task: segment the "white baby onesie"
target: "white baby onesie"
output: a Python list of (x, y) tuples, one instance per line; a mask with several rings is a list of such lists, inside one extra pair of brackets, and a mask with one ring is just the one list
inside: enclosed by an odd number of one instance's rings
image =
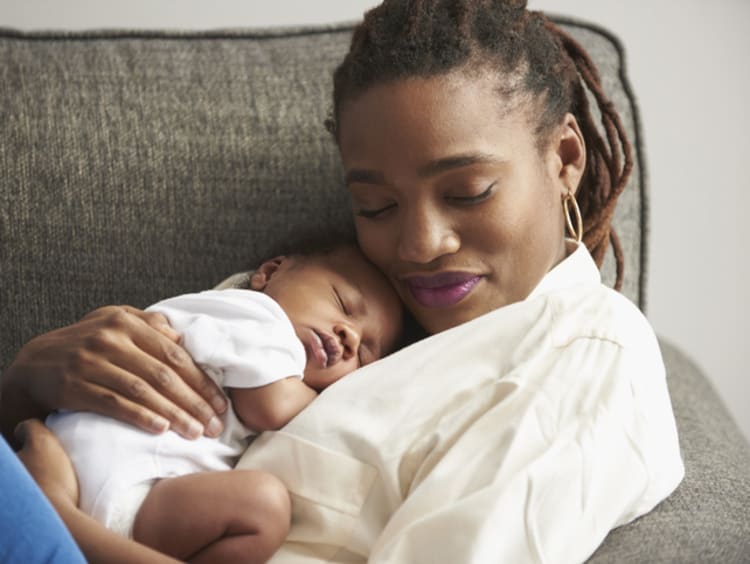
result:
[[(80, 508), (112, 530), (128, 535), (138, 508), (148, 490), (138, 484), (152, 484), (156, 479), (184, 475), (200, 471), (230, 470), (246, 447), (251, 431), (245, 427), (230, 408), (223, 415), (224, 431), (220, 437), (188, 440), (171, 431), (156, 436), (107, 417), (88, 412), (62, 412), (49, 415), (46, 424), (59, 438), (74, 465), (80, 485)], [(227, 289), (183, 295), (165, 300), (147, 308), (165, 315), (174, 329), (181, 334), (181, 343), (200, 367), (222, 387), (244, 388), (259, 387), (289, 376), (301, 377), (306, 363), (306, 353), (289, 319), (279, 305), (265, 294), (251, 290)], [(136, 490), (141, 493), (129, 495)]]

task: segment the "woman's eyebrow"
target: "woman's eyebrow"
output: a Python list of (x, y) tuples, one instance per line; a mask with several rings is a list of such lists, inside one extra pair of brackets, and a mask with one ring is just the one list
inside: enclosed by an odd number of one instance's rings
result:
[[(450, 170), (478, 164), (500, 164), (507, 160), (496, 155), (484, 153), (465, 153), (441, 158), (431, 161), (420, 167), (417, 171), (418, 176), (425, 178)], [(345, 183), (347, 186), (354, 183), (371, 184), (385, 184), (385, 179), (383, 174), (374, 170), (362, 169), (352, 169), (345, 174)]]
[(507, 160), (495, 155), (484, 153), (465, 153), (446, 157), (434, 160), (424, 165), (417, 170), (420, 177), (428, 177), (450, 170), (478, 164), (499, 164)]
[(345, 184), (348, 186), (354, 183), (373, 184), (384, 184), (385, 182), (384, 176), (380, 173), (374, 171), (363, 169), (354, 169), (347, 172), (345, 176)]

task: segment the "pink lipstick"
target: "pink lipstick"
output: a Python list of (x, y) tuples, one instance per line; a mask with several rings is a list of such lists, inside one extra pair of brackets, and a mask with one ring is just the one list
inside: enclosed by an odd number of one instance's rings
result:
[(481, 280), (481, 276), (462, 272), (447, 272), (429, 276), (410, 276), (404, 279), (414, 299), (421, 305), (427, 307), (444, 307), (454, 305), (466, 297)]

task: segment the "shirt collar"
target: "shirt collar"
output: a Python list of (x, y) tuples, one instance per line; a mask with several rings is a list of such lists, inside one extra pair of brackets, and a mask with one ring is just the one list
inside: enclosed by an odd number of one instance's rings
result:
[(566, 248), (567, 256), (547, 273), (526, 299), (531, 299), (543, 294), (562, 289), (582, 283), (597, 284), (601, 283), (601, 274), (594, 261), (584, 244), (571, 239), (566, 239)]

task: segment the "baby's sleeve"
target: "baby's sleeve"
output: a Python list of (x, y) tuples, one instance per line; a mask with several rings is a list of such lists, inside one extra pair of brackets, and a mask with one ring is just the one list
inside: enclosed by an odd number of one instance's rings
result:
[(304, 347), (297, 337), (290, 321), (276, 302), (264, 294), (250, 290), (226, 289), (183, 295), (167, 299), (151, 306), (147, 310), (161, 313), (166, 316), (172, 326), (181, 336), (181, 343), (196, 363), (220, 385), (225, 387), (246, 388), (263, 386), (290, 376), (302, 377), (306, 359)]

